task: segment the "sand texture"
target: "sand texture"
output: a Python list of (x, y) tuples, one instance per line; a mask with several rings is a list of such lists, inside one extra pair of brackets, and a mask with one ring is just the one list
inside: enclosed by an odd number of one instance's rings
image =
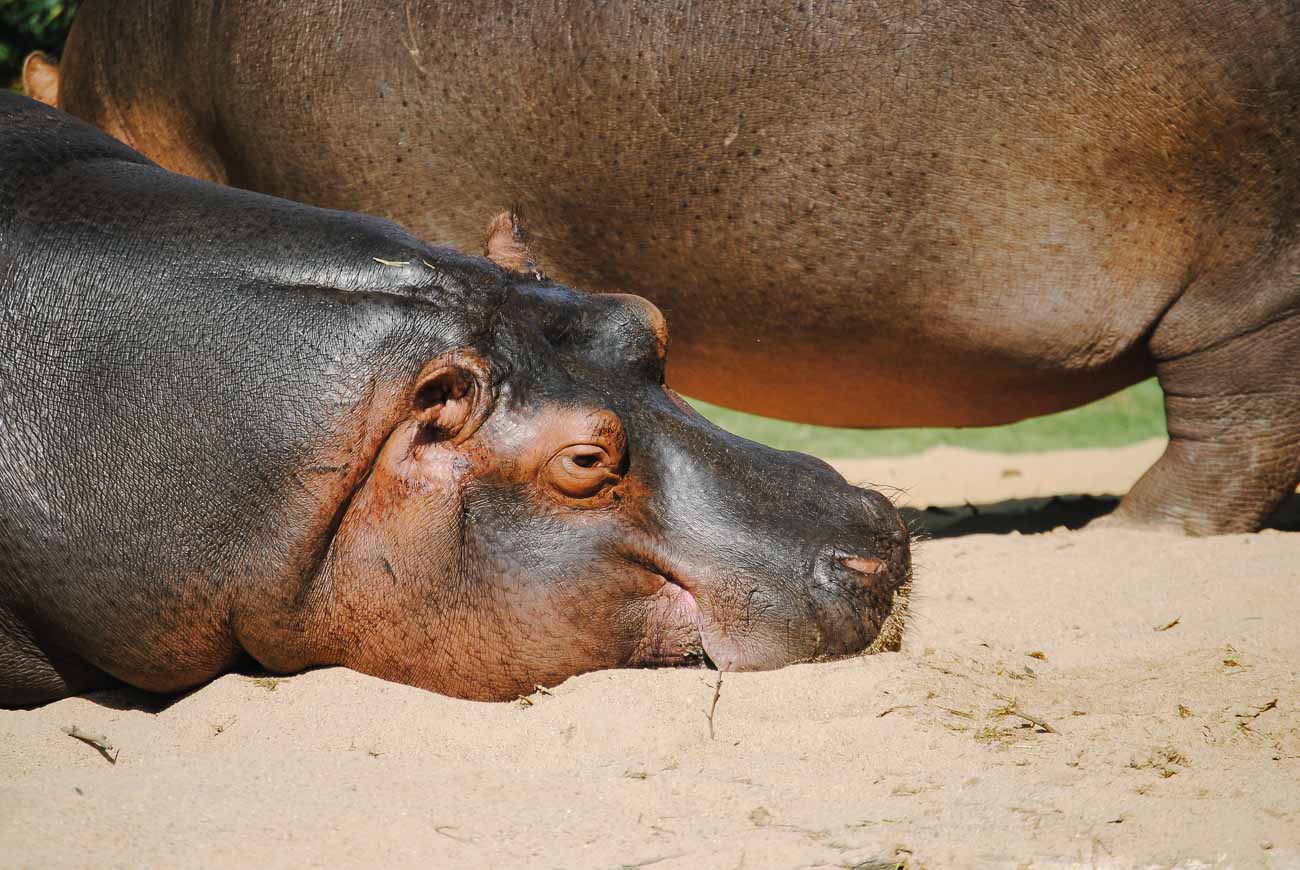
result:
[[(30, 867), (247, 866), (788, 868), (793, 867), (1300, 867), (1300, 535), (1285, 531), (1199, 540), (1120, 530), (1021, 532), (1098, 510), (1092, 500), (1044, 501), (1055, 494), (1123, 492), (1161, 447), (1147, 444), (1122, 450), (1006, 457), (942, 448), (919, 457), (841, 464), (852, 477), (906, 486), (915, 524), (928, 523), (936, 536), (918, 545), (913, 617), (903, 652), (724, 678), (709, 734), (715, 673), (704, 671), (619, 671), (584, 675), (522, 703), (490, 705), (452, 700), (335, 668), (282, 679), (232, 674), (177, 700), (123, 690), (0, 715), (0, 865)], [(118, 753), (115, 764), (61, 730), (68, 725), (108, 737)]]

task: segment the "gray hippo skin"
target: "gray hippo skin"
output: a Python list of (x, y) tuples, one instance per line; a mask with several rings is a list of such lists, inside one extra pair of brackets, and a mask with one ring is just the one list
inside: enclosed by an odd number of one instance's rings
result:
[(1204, 534), (1256, 530), (1300, 479), (1300, 145), (1300, 14), (1295, 3), (1266, 0), (1098, 0), (1016, 4), (997, 2), (637, 2), (399, 2), (141, 0), (91, 3), (76, 22), (61, 75), (37, 58), (27, 76), (32, 87), (176, 170), (297, 200), (389, 216), (424, 237), (473, 246), (487, 215), (517, 200), (528, 218), (539, 257), (559, 279), (584, 288), (642, 293), (664, 310), (675, 339), (669, 382), (686, 393), (749, 411), (817, 423), (864, 427), (997, 424), (1080, 405), (1155, 374), (1165, 391), (1171, 441), (1165, 454), (1124, 499), (1114, 520)]
[(897, 645), (910, 564), (906, 527), (886, 497), (853, 487), (812, 457), (774, 451), (722, 432), (691, 411), (663, 382), (667, 334), (659, 311), (638, 297), (578, 293), (537, 276), (512, 219), (496, 221), (491, 248), (520, 271), (425, 244), (384, 219), (315, 208), (172, 174), (83, 122), (15, 94), (0, 95), (0, 705), (31, 705), (118, 681), (168, 693), (203, 683), (247, 657), (278, 673), (331, 663), (466, 698), (505, 699), (595, 668), (701, 663), (746, 670)]

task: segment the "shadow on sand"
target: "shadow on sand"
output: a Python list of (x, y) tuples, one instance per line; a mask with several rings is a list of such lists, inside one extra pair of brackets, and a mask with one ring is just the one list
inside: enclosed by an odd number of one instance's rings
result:
[[(966, 504), (957, 506), (920, 509), (903, 507), (901, 511), (913, 532), (932, 539), (954, 537), (973, 534), (1044, 533), (1061, 526), (1076, 529), (1114, 510), (1120, 500), (1115, 496), (1067, 495), (1024, 499), (1014, 499), (988, 504)], [(1274, 515), (1267, 527), (1284, 531), (1300, 531), (1300, 494), (1289, 497)]]

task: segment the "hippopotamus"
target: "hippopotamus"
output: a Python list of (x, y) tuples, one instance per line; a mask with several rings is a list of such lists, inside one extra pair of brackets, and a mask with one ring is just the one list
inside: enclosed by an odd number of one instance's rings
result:
[(460, 697), (504, 700), (597, 668), (709, 663), (721, 670), (757, 669), (898, 646), (910, 573), (908, 529), (887, 496), (851, 486), (820, 460), (747, 442), (707, 423), (664, 384), (668, 330), (660, 311), (639, 296), (580, 293), (545, 277), (529, 253), (521, 226), (510, 215), (493, 222), (489, 248), (502, 264), (426, 243), (385, 219), (313, 207), (173, 174), (67, 113), (0, 91), (0, 697), (0, 705), (32, 705), (113, 683), (170, 693), (198, 685), (246, 660), (278, 674), (331, 664)]
[(661, 308), (675, 336), (668, 380), (683, 393), (759, 414), (844, 427), (985, 426), (1070, 408), (1156, 375), (1164, 389), (1170, 442), (1163, 456), (1129, 492), (1109, 522), (1207, 534), (1256, 530), (1300, 479), (1300, 188), (1300, 37), (1292, 3), (1104, 0), (839, 3), (748, 0), (521, 4), (507, 0), (358, 3), (300, 0), (288, 11), (270, 0), (144, 0), (124, 5), (90, 0), (75, 23), (60, 70), (37, 58), (28, 65), (28, 87), (178, 171), (236, 186), (397, 219), (418, 235), (465, 247), (479, 242), (485, 217), (516, 201), (528, 218), (536, 252), (557, 279), (587, 289), (641, 293)]

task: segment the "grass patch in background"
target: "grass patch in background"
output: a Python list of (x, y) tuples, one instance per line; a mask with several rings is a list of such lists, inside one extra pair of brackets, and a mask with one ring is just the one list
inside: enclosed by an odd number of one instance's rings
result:
[(792, 423), (738, 412), (694, 400), (690, 402), (709, 419), (721, 427), (755, 441), (779, 448), (839, 459), (914, 454), (937, 445), (950, 445), (995, 452), (1026, 452), (1089, 447), (1117, 447), (1166, 434), (1162, 394), (1154, 378), (1083, 407), (1003, 426), (964, 428), (917, 428), (870, 430), (843, 429)]

